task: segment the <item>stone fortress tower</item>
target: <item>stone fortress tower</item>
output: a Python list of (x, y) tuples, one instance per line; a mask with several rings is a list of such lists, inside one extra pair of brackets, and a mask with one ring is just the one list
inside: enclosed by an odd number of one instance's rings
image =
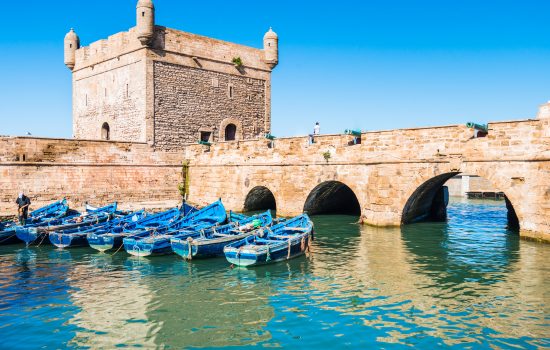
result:
[(258, 49), (205, 37), (155, 25), (155, 8), (152, 0), (139, 0), (136, 9), (136, 27), (95, 42), (86, 47), (80, 47), (80, 41), (73, 29), (64, 37), (65, 63), (72, 72), (73, 88), (73, 136), (78, 139), (101, 139), (121, 141), (146, 142), (159, 148), (169, 150), (179, 150), (187, 143), (195, 143), (200, 140), (213, 142), (251, 139), (270, 132), (271, 92), (271, 72), (278, 63), (278, 37), (271, 29), (264, 35), (264, 49)]

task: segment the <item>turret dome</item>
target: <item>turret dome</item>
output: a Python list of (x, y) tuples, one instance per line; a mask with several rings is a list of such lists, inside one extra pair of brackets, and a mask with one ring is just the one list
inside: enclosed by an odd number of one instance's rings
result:
[(139, 0), (137, 4), (137, 7), (144, 7), (154, 9), (154, 5), (152, 0)]
[(137, 31), (137, 37), (143, 45), (148, 46), (152, 41), (154, 36), (155, 16), (155, 9), (152, 0), (140, 0), (137, 2), (136, 13), (137, 17), (136, 21)]
[(65, 40), (74, 40), (78, 41), (79, 39), (73, 28), (71, 28), (69, 32), (65, 35)]
[(71, 30), (65, 35), (64, 42), (64, 60), (65, 64), (68, 68), (72, 70), (76, 63), (76, 52), (80, 47), (80, 43), (78, 35), (74, 31), (71, 27)]
[(270, 27), (269, 31), (264, 35), (264, 40), (271, 39), (278, 39), (278, 35), (273, 31), (271, 27)]

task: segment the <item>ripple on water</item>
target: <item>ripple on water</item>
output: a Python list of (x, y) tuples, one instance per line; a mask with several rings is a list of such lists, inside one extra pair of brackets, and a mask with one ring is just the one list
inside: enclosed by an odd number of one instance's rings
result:
[[(516, 234), (506, 230), (506, 210), (501, 202), (451, 203), (448, 223), (420, 223), (397, 228), (377, 228), (353, 224), (355, 218), (340, 216), (315, 217), (316, 238), (308, 255), (283, 263), (251, 269), (230, 269), (224, 259), (199, 260), (188, 263), (175, 256), (139, 259), (125, 254), (97, 254), (89, 249), (59, 250), (47, 246), (27, 249), (22, 246), (0, 246), (0, 328), (4, 347), (33, 349), (38, 347), (111, 348), (119, 347), (170, 348), (245, 346), (270, 347), (402, 347), (406, 345), (427, 348), (446, 346), (486, 348), (530, 348), (550, 346), (548, 331), (549, 310), (548, 305), (550, 246), (519, 240)], [(23, 343), (21, 329), (26, 329)]]

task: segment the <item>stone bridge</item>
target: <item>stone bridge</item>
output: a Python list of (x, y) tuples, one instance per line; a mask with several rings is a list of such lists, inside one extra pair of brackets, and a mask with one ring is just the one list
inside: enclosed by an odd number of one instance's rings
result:
[(473, 138), (473, 130), (463, 125), (370, 132), (362, 133), (360, 144), (354, 144), (352, 135), (325, 135), (317, 137), (314, 144), (309, 144), (307, 137), (281, 138), (271, 142), (266, 139), (215, 143), (211, 147), (200, 145), (183, 145), (179, 151), (167, 152), (143, 143), (27, 138), (0, 138), (0, 214), (14, 214), (13, 201), (19, 190), (25, 190), (37, 204), (66, 196), (76, 208), (86, 200), (98, 204), (116, 200), (124, 204), (135, 203), (141, 207), (143, 202), (176, 204), (180, 199), (177, 187), (183, 180), (182, 161), (188, 161), (189, 201), (201, 204), (222, 198), (229, 210), (276, 208), (279, 215), (293, 215), (306, 211), (310, 213), (337, 212), (355, 213), (367, 224), (385, 226), (406, 224), (423, 218), (440, 217), (442, 185), (449, 179), (459, 173), (481, 176), (506, 195), (511, 225), (519, 225), (522, 235), (550, 240), (550, 118), (490, 123), (488, 137)]
[(550, 233), (550, 119), (490, 123), (488, 136), (474, 139), (474, 131), (463, 125), (383, 131), (362, 133), (360, 144), (353, 144), (353, 136), (335, 135), (319, 136), (311, 146), (306, 137), (276, 139), (272, 144), (266, 140), (219, 143), (210, 147), (195, 145), (185, 148), (185, 158), (190, 161), (189, 180), (190, 186), (189, 197), (191, 201), (209, 202), (221, 197), (228, 207), (235, 210), (260, 209), (276, 206), (278, 215), (294, 215), (306, 211), (310, 213), (335, 212), (356, 212), (364, 223), (381, 226), (400, 225), (437, 215), (442, 185), (450, 178), (461, 173), (474, 174), (485, 178), (497, 189), (505, 193), (511, 226), (519, 224), (523, 235), (548, 238)]

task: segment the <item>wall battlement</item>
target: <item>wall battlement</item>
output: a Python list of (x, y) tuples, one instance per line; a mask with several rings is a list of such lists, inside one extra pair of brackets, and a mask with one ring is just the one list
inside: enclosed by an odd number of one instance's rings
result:
[[(488, 137), (473, 138), (473, 131), (462, 125), (430, 128), (406, 129), (362, 133), (361, 144), (351, 145), (352, 136), (343, 135), (324, 135), (316, 137), (314, 144), (309, 144), (307, 137), (277, 138), (269, 148), (269, 140), (263, 139), (216, 143), (209, 147), (195, 144), (182, 145), (182, 150), (170, 152), (141, 143), (25, 138), (0, 138), (0, 213), (10, 213), (13, 199), (20, 189), (26, 190), (35, 202), (46, 202), (65, 196), (75, 203), (87, 201), (102, 203), (116, 200), (127, 203), (149, 201), (178, 200), (177, 184), (182, 180), (181, 163), (189, 160), (190, 201), (201, 204), (222, 198), (228, 209), (242, 211), (248, 194), (258, 187), (266, 188), (274, 195), (279, 215), (296, 215), (304, 210), (313, 193), (317, 195), (328, 188), (335, 191), (345, 185), (356, 195), (361, 209), (361, 221), (375, 225), (398, 225), (429, 209), (436, 191), (449, 179), (461, 173), (483, 177), (494, 188), (505, 193), (507, 201), (517, 217), (523, 235), (550, 240), (550, 119), (490, 123)], [(327, 160), (322, 154), (328, 151), (331, 156)]]
[[(209, 60), (233, 66), (232, 59), (240, 56), (245, 67), (270, 72), (271, 68), (264, 62), (265, 58), (264, 50), (182, 31), (156, 25), (154, 35), (150, 48), (164, 51), (193, 58)], [(98, 40), (76, 50), (76, 63), (74, 71), (96, 65), (112, 59), (117, 59), (121, 56), (139, 50), (144, 50), (148, 48), (143, 46), (138, 39), (136, 26), (126, 31), (114, 34), (105, 39)], [(240, 74), (234, 68), (232, 74)]]
[(73, 71), (75, 71), (107, 61), (112, 59), (116, 59), (122, 55), (144, 48), (137, 38), (135, 27), (129, 30), (129, 31), (117, 33), (108, 37), (108, 39), (103, 39), (93, 42), (88, 46), (80, 47), (76, 52), (76, 64)]
[(271, 71), (278, 63), (278, 37), (271, 29), (263, 36), (264, 49), (259, 49), (155, 25), (154, 20), (155, 9), (151, 0), (138, 2), (136, 26), (128, 30), (91, 43), (88, 47), (80, 47), (80, 40), (73, 29), (65, 36), (65, 63), (73, 75), (73, 137), (78, 138), (145, 142), (167, 150), (181, 149), (180, 144), (189, 142), (249, 139), (271, 131)]

